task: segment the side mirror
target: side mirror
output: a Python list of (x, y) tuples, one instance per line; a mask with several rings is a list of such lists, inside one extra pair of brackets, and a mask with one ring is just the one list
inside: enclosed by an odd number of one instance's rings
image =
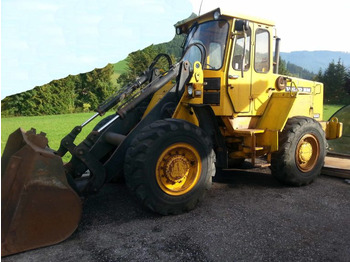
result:
[(236, 20), (235, 23), (235, 31), (240, 31), (238, 32), (247, 31), (249, 28), (249, 21), (247, 20)]

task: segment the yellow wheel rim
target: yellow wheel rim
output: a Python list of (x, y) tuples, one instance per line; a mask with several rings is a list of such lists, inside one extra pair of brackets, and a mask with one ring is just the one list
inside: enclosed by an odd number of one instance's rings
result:
[(298, 168), (303, 172), (308, 172), (313, 169), (317, 162), (320, 152), (319, 142), (315, 136), (311, 134), (307, 134), (302, 137), (299, 142), (296, 149), (296, 163)]
[(177, 143), (172, 145), (165, 149), (159, 158), (157, 162), (156, 169), (156, 176), (157, 182), (160, 188), (166, 193), (170, 195), (177, 196), (185, 194), (191, 190), (197, 183), (200, 177), (201, 171), (202, 170), (201, 159), (198, 152), (195, 148), (188, 144), (184, 143)]

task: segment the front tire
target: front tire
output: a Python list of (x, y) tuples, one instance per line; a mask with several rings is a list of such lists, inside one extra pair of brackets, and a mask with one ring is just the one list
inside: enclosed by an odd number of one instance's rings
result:
[(147, 207), (156, 212), (164, 215), (173, 214), (177, 214), (188, 211), (194, 208), (203, 197), (212, 184), (212, 178), (215, 174), (215, 168), (214, 163), (215, 157), (209, 138), (202, 129), (183, 120), (171, 119), (157, 121), (141, 130), (139, 134), (133, 140), (130, 147), (127, 151), (125, 161), (125, 177), (127, 185), (136, 195), (139, 200)]
[(279, 150), (272, 154), (271, 168), (272, 174), (276, 179), (283, 183), (294, 186), (301, 186), (309, 184), (315, 180), (320, 173), (324, 162), (326, 151), (326, 141), (324, 132), (322, 129), (320, 124), (314, 119), (305, 117), (293, 117), (288, 120), (284, 129), (280, 136), (280, 143)]

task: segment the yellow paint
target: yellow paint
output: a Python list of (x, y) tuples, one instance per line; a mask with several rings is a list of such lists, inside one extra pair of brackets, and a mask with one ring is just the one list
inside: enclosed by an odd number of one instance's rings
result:
[[(197, 126), (199, 126), (199, 122), (192, 108), (189, 104), (182, 102), (180, 102), (177, 107), (172, 117), (172, 118), (181, 119), (189, 122)], [(183, 95), (181, 100), (186, 98), (183, 97), (188, 95), (186, 93), (186, 91)]]
[(270, 99), (266, 109), (264, 113), (260, 119), (257, 124), (257, 128), (264, 129), (279, 131), (282, 131), (287, 120), (291, 110), (296, 100), (296, 93), (291, 93), (282, 92), (278, 93), (273, 93)]
[(158, 90), (153, 96), (150, 102), (147, 107), (146, 111), (144, 113), (143, 117), (145, 117), (154, 107), (168, 92), (174, 85), (172, 82), (168, 82), (168, 83)]
[[(189, 104), (203, 104), (203, 91), (204, 93), (203, 87), (204, 81), (203, 76), (203, 72), (201, 64), (197, 61), (194, 65), (193, 73), (188, 85), (185, 86), (185, 90), (179, 103), (173, 115), (173, 118), (182, 119), (199, 126), (199, 122), (193, 110)], [(189, 94), (189, 86), (193, 88), (192, 94)]]
[(319, 142), (316, 137), (312, 134), (305, 134), (300, 140), (296, 148), (295, 158), (296, 160), (296, 165), (299, 170), (303, 172), (308, 172), (313, 169), (313, 168), (316, 164), (317, 163), (320, 152), (320, 147)]
[(337, 118), (335, 117), (333, 117), (329, 122), (323, 121), (325, 122), (320, 122), (322, 127), (326, 134), (326, 138), (329, 140), (340, 138), (342, 135), (343, 127), (343, 123), (339, 122)]
[[(227, 39), (225, 56), (223, 66), (220, 70), (213, 70), (197, 68), (190, 82), (194, 89), (204, 92), (215, 92), (210, 90), (205, 90), (205, 79), (212, 78), (220, 78), (220, 105), (211, 105), (215, 115), (221, 118), (220, 132), (226, 137), (227, 143), (236, 143), (238, 150), (230, 153), (230, 157), (253, 157), (266, 154), (271, 156), (271, 152), (277, 151), (279, 146), (279, 137), (288, 119), (294, 116), (303, 116), (322, 121), (323, 117), (323, 83), (316, 82), (293, 77), (281, 76), (286, 79), (286, 89), (277, 88), (276, 81), (281, 75), (273, 74), (273, 61), (275, 29), (272, 21), (234, 14), (218, 9), (176, 26), (186, 33), (194, 22), (202, 23), (213, 19), (213, 14), (217, 11), (221, 11), (221, 19), (226, 19), (230, 26), (230, 34)], [(198, 121), (191, 109), (191, 104), (203, 104), (203, 97), (189, 96), (187, 87), (173, 117), (183, 119), (198, 125)], [(238, 56), (243, 54), (242, 40), (245, 33), (234, 31), (235, 20), (249, 20), (250, 34), (246, 32), (247, 53), (245, 55), (243, 76), (241, 69), (242, 59)], [(340, 137), (342, 132), (342, 124), (335, 121), (321, 123), (328, 139)], [(310, 146), (306, 143), (300, 146), (299, 158), (301, 162), (311, 160)]]
[(191, 190), (197, 183), (200, 178), (201, 174), (202, 167), (201, 158), (199, 154), (195, 148), (190, 145), (186, 143), (177, 143), (172, 145), (165, 149), (159, 158), (156, 165), (156, 179), (159, 186), (166, 194), (174, 196), (179, 196), (185, 194)]
[[(204, 91), (203, 89), (204, 79), (202, 67), (200, 62), (195, 62), (194, 65), (193, 73), (188, 85), (186, 87), (185, 93), (188, 95), (182, 97), (184, 98), (180, 101), (183, 103), (199, 104), (203, 104), (203, 95)], [(192, 94), (190, 95), (188, 90), (190, 86), (191, 88), (192, 86)]]
[(300, 145), (298, 153), (299, 159), (300, 161), (304, 163), (308, 162), (311, 159), (313, 151), (312, 150), (312, 146), (311, 144), (307, 142), (303, 142), (301, 146)]

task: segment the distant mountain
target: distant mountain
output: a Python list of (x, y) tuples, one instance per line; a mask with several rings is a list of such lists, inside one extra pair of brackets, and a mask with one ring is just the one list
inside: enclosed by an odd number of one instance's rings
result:
[(345, 67), (350, 67), (350, 53), (346, 52), (326, 51), (294, 51), (287, 53), (283, 52), (282, 51), (280, 55), (282, 59), (286, 61), (299, 66), (307, 70), (317, 74), (320, 69), (325, 70), (332, 61), (337, 62), (340, 58)]

